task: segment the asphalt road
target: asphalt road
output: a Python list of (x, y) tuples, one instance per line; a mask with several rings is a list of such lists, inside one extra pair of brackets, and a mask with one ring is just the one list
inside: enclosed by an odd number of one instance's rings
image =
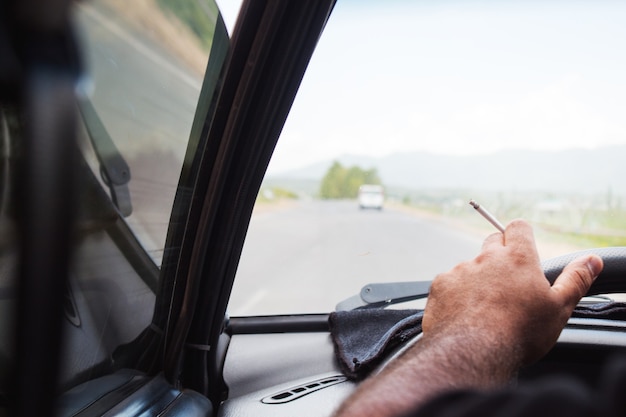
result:
[(480, 249), (483, 237), (456, 230), (445, 224), (388, 208), (381, 211), (359, 209), (356, 201), (310, 201), (255, 214), (250, 226), (228, 312), (231, 316), (261, 314), (327, 312), (333, 310), (338, 302), (355, 294), (366, 284), (378, 282), (429, 280), (460, 262), (474, 257)]

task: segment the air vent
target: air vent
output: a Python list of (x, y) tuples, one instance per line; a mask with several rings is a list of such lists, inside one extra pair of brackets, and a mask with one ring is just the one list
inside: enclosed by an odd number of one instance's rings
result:
[(336, 376), (328, 377), (303, 384), (288, 389), (264, 398), (261, 401), (266, 404), (280, 404), (289, 402), (321, 389), (343, 382), (348, 379), (344, 376)]

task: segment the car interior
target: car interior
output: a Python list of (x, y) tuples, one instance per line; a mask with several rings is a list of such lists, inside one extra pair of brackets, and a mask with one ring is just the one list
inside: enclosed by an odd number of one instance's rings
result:
[[(590, 43), (589, 47), (610, 57), (605, 62), (563, 42), (554, 16), (565, 15), (568, 31), (605, 29), (607, 38), (619, 38), (618, 21), (626, 9), (609, 2), (527, 4), (505, 1), (503, 6), (451, 2), (440, 9), (433, 5), (345, 0), (246, 0), (235, 4), (210, 0), (4, 1), (0, 25), (0, 226), (2, 230), (0, 261), (0, 414), (79, 416), (330, 416), (366, 377), (376, 374), (421, 338), (421, 318), (433, 277), (477, 253), (483, 238), (495, 230), (467, 204), (468, 193), (483, 198), (503, 221), (528, 214), (536, 227), (546, 278), (552, 283), (566, 265), (578, 255), (591, 252), (603, 257), (605, 268), (564, 329), (555, 347), (541, 361), (520, 370), (517, 383), (570, 374), (592, 387), (606, 362), (626, 349), (626, 240), (619, 160), (625, 127), (618, 124), (621, 101), (594, 94), (592, 87), (619, 96), (626, 50)], [(545, 33), (528, 22), (550, 28), (562, 48), (566, 76), (538, 93), (530, 91), (516, 110), (523, 125), (539, 110), (540, 128), (572, 140), (576, 152), (548, 147), (530, 167), (523, 150), (508, 148), (496, 160), (460, 154), (450, 156), (455, 175), (444, 176), (445, 159), (435, 152), (419, 163), (394, 158), (388, 170), (367, 165), (383, 158), (378, 143), (400, 144), (399, 125), (386, 121), (385, 138), (368, 139), (380, 132), (374, 124), (386, 112), (406, 116), (410, 142), (443, 143), (455, 121), (464, 129), (487, 121), (496, 128), (508, 116), (477, 105), (467, 117), (443, 119), (434, 110), (457, 111), (465, 100), (484, 100), (476, 95), (454, 101), (450, 92), (495, 86), (484, 96), (527, 94), (526, 78), (541, 81), (550, 60), (519, 70), (520, 44), (546, 58), (535, 36), (527, 33), (506, 45), (496, 34), (516, 15), (527, 32)], [(572, 192), (571, 184), (587, 185), (575, 175), (591, 175), (580, 165), (580, 145), (591, 159), (593, 146), (611, 155), (590, 168), (612, 181), (592, 193)], [(319, 184), (331, 179), (332, 157), (322, 168), (312, 163), (325, 148), (336, 150), (335, 174), (345, 167), (344, 178), (355, 178), (354, 194), (323, 195)], [(504, 49), (489, 54), (516, 71), (482, 74), (468, 49), (481, 40), (498, 43)], [(550, 190), (528, 191), (520, 181), (509, 188), (480, 188), (479, 179), (510, 181), (505, 175), (491, 175), (505, 165)], [(584, 127), (576, 120), (588, 109), (569, 99), (582, 91), (587, 105), (614, 104), (616, 119), (601, 120), (592, 110)], [(360, 210), (357, 189), (365, 183), (377, 190), (376, 210)], [(358, 151), (372, 145), (371, 153), (359, 160), (335, 143), (352, 134)], [(472, 42), (438, 24), (458, 25), (469, 20), (479, 39)], [(394, 173), (410, 179), (422, 172), (415, 188), (388, 180)], [(473, 131), (463, 138), (470, 150), (484, 145)], [(567, 130), (571, 124), (580, 132), (608, 140), (596, 144)], [(411, 33), (413, 14), (419, 14), (423, 38)], [(319, 133), (341, 121), (353, 126), (355, 134), (342, 127)], [(450, 51), (433, 46), (438, 39), (460, 48)], [(424, 112), (402, 107), (419, 99)], [(517, 86), (516, 93), (500, 92), (508, 82)], [(385, 27), (394, 12), (405, 18)], [(363, 48), (370, 61), (354, 60)], [(504, 16), (489, 34), (485, 27)], [(400, 40), (422, 45), (409, 50)], [(416, 76), (413, 60), (426, 71)], [(565, 124), (561, 132), (552, 128), (553, 121)], [(438, 57), (442, 67), (426, 69)], [(571, 157), (567, 163), (557, 158), (558, 152)], [(305, 99), (320, 96), (325, 101), (309, 103)], [(518, 145), (527, 139), (511, 132)], [(399, 156), (411, 153), (399, 145)], [(609, 75), (621, 79), (610, 86)], [(311, 142), (297, 142), (309, 133)]]

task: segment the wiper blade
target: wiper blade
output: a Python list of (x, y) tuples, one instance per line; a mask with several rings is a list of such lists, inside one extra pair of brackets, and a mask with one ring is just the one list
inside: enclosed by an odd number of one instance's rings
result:
[(378, 308), (403, 302), (425, 298), (428, 296), (430, 286), (433, 281), (413, 281), (409, 282), (375, 283), (369, 284), (363, 287), (359, 294), (342, 301), (336, 307), (336, 311), (344, 311), (357, 309)]
[(132, 212), (132, 205), (128, 186), (131, 176), (129, 167), (114, 143), (92, 104), (89, 99), (84, 99), (79, 102), (79, 107), (91, 142), (99, 162), (100, 166), (100, 174), (104, 182), (109, 188), (112, 201), (124, 217), (128, 217)]

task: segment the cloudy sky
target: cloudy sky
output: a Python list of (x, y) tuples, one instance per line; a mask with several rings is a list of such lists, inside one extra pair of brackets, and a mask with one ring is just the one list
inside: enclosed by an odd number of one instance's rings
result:
[[(626, 3), (614, 1), (524, 1), (401, 1), (339, 0), (318, 45), (302, 84), (270, 167), (270, 172), (278, 172), (333, 158), (346, 153), (380, 156), (396, 152), (419, 150), (450, 154), (486, 153), (501, 149), (561, 149), (567, 147), (592, 147), (626, 142), (626, 24)], [(231, 26), (238, 9), (238, 2), (227, 0), (218, 2)]]

